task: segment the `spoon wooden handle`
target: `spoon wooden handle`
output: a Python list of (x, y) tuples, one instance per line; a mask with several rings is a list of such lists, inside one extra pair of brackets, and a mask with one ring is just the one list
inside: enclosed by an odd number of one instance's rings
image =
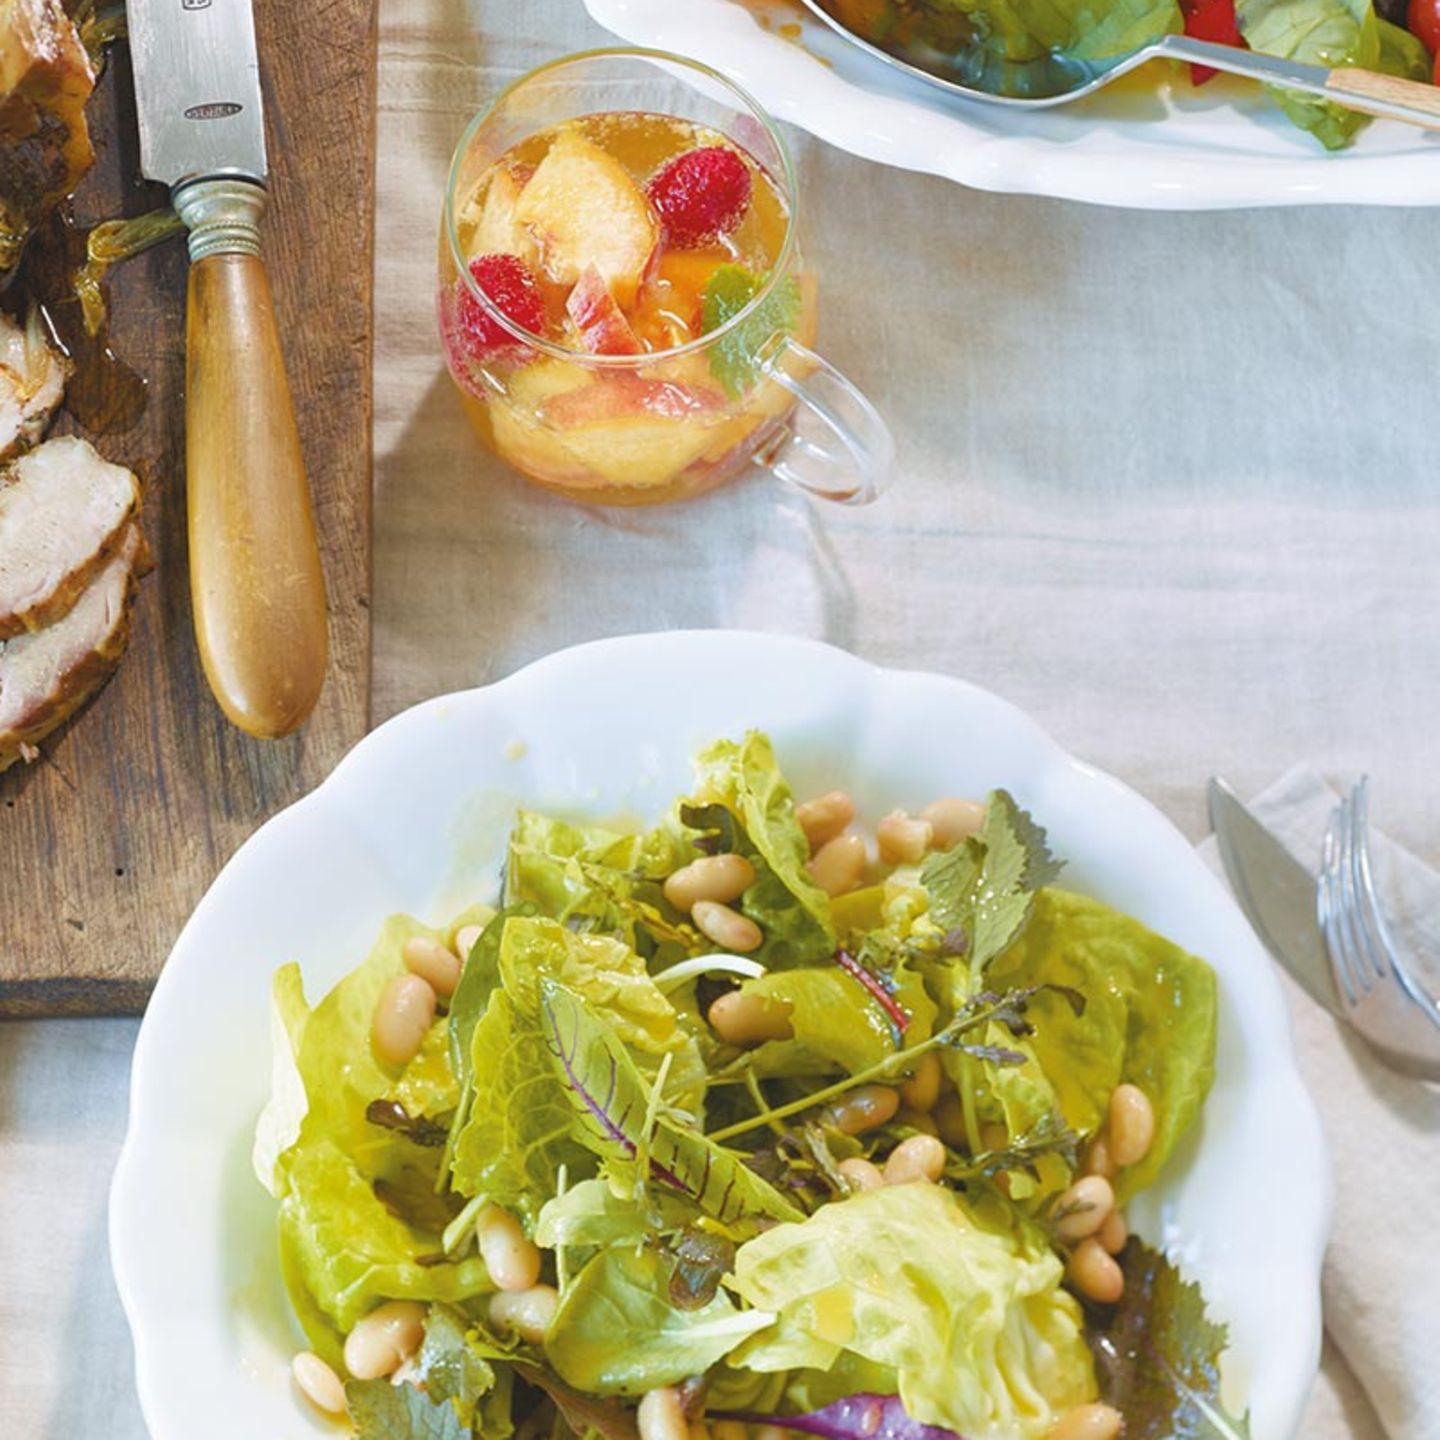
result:
[(228, 719), (250, 735), (269, 739), (292, 733), (310, 716), (323, 685), (327, 653), (326, 597), (310, 497), (267, 275), (255, 228), (264, 200), (264, 190), (248, 181), (197, 181), (176, 194), (176, 207), (191, 228), (187, 318), (186, 464), (192, 607), (199, 652), (211, 689)]
[(1341, 67), (1331, 70), (1327, 88), (1341, 104), (1364, 113), (1394, 118), (1398, 106), (1411, 113), (1405, 116), (1410, 122), (1426, 128), (1440, 129), (1440, 86), (1352, 67)]

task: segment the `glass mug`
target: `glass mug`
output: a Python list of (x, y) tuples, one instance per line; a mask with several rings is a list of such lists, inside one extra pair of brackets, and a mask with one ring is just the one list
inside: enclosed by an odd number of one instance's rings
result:
[[(472, 422), (490, 449), (531, 481), (581, 501), (617, 505), (658, 503), (705, 493), (757, 460), (781, 479), (827, 499), (854, 504), (873, 500), (894, 467), (894, 439), (867, 397), (813, 351), (817, 287), (799, 252), (794, 164), (773, 122), (749, 97), (709, 67), (662, 52), (612, 48), (559, 59), (520, 78), (470, 124), (455, 151), (446, 191), (440, 236), (437, 311), (447, 363)], [(672, 231), (645, 202), (641, 175), (674, 156), (677, 136), (739, 153), (752, 176), (746, 218), (736, 230), (766, 262), (750, 271), (736, 264), (718, 300), (714, 264), (734, 257), (686, 240), (671, 246)], [(605, 341), (618, 293), (630, 303), (618, 345)], [(624, 274), (624, 246), (638, 229), (638, 258), (655, 235), (653, 251)], [(563, 142), (565, 150), (527, 197), (529, 183)], [(614, 283), (602, 281), (590, 258), (606, 261)], [(651, 327), (641, 348), (629, 320)], [(523, 251), (523, 265), (495, 256)], [(693, 288), (711, 266), (703, 294)], [(724, 234), (708, 240), (736, 248)]]

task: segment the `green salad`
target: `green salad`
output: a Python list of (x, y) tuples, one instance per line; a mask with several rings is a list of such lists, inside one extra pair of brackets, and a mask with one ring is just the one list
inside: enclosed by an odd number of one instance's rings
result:
[(293, 1362), (298, 1392), (369, 1440), (694, 1440), (801, 1433), (860, 1440), (1094, 1440), (1247, 1435), (1219, 1402), (1218, 1363), (1226, 1341), (1197, 1290), (1163, 1257), (1126, 1231), (1124, 1204), (1155, 1180), (1200, 1115), (1214, 1072), (1217, 988), (1210, 966), (1103, 903), (1062, 889), (1043, 829), (1004, 791), (885, 817), (868, 843), (841, 791), (796, 803), (764, 734), (715, 743), (698, 757), (694, 787), (653, 830), (628, 830), (521, 812), (510, 836), (497, 907), (478, 904), (438, 929), (406, 915), (387, 920), (370, 955), (311, 1008), (294, 963), (273, 979), (274, 1093), (256, 1128), (255, 1170), (277, 1200), (280, 1265), (308, 1346)]
[[(1173, 32), (1329, 68), (1358, 67), (1424, 82), (1440, 73), (1431, 55), (1436, 31), (1433, 0), (1418, 0), (1407, 9), (1403, 0), (1144, 0), (821, 0), (822, 6), (848, 30), (918, 66), (982, 91), (1017, 97), (1039, 97), (1067, 92), (1116, 60)], [(1347, 146), (1368, 118), (1340, 104), (1272, 86), (1269, 93), (1289, 119), (1332, 150)], [(1189, 73), (1194, 86), (1206, 84), (1217, 72), (1197, 64)]]

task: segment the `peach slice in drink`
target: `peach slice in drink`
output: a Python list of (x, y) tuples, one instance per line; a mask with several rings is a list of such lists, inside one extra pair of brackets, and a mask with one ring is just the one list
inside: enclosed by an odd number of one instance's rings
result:
[(543, 270), (556, 284), (573, 285), (593, 266), (622, 308), (631, 307), (657, 244), (658, 231), (648, 200), (622, 163), (573, 127), (561, 128), (515, 204), (515, 219), (539, 241)]

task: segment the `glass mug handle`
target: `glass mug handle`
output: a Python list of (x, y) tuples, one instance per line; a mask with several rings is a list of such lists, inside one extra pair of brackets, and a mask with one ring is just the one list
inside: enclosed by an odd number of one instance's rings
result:
[(756, 356), (762, 374), (796, 397), (798, 403), (782, 432), (755, 457), (777, 477), (820, 498), (851, 505), (869, 504), (883, 491), (894, 469), (895, 443), (889, 428), (869, 399), (835, 367), (792, 337), (780, 333)]

